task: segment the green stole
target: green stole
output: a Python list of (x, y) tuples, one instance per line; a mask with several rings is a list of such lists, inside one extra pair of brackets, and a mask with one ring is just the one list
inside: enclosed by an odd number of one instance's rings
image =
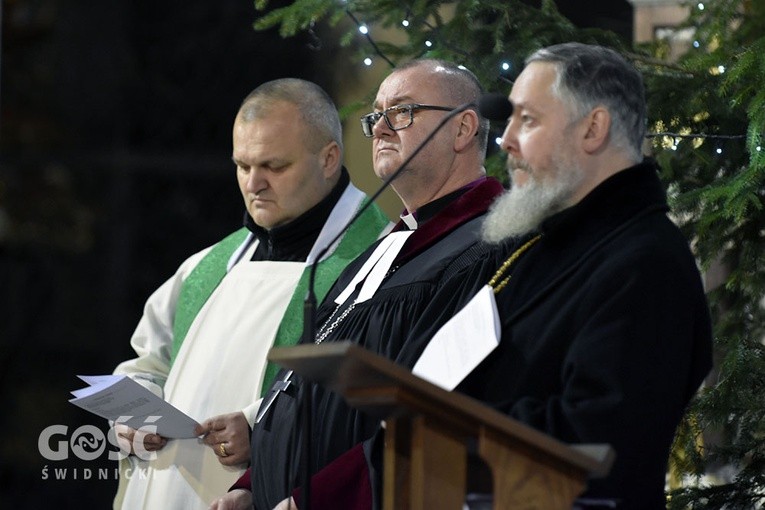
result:
[(170, 368), (172, 367), (182, 344), (191, 325), (204, 304), (227, 273), (227, 264), (234, 251), (245, 241), (249, 231), (243, 227), (228, 236), (214, 245), (195, 267), (183, 282), (177, 301), (173, 326), (173, 339), (170, 360)]
[[(191, 325), (202, 307), (226, 275), (228, 261), (235, 251), (244, 241), (248, 233), (247, 228), (242, 228), (223, 239), (208, 252), (191, 272), (182, 285), (178, 298), (173, 326), (173, 339), (170, 362), (172, 366)], [(330, 256), (319, 262), (316, 269), (315, 292), (318, 304), (320, 303), (342, 270), (368, 247), (377, 240), (383, 230), (389, 223), (389, 218), (373, 203), (345, 233), (336, 249)], [(281, 320), (274, 342), (274, 346), (294, 346), (300, 338), (303, 327), (303, 303), (306, 293), (310, 270), (310, 266), (306, 266)], [(276, 364), (268, 362), (262, 388), (263, 394), (268, 390), (279, 368)], [(358, 208), (362, 207), (369, 199), (364, 199)]]

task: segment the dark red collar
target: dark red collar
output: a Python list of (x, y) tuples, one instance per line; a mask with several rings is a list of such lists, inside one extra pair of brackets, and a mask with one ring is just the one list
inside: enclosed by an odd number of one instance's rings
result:
[[(434, 216), (419, 226), (415, 233), (411, 235), (394, 263), (400, 265), (435, 243), (461, 225), (485, 213), (493, 202), (504, 190), (500, 182), (492, 177), (479, 180), (475, 185), (469, 185), (470, 189), (461, 195)], [(403, 221), (399, 221), (393, 230), (403, 230), (407, 228)]]

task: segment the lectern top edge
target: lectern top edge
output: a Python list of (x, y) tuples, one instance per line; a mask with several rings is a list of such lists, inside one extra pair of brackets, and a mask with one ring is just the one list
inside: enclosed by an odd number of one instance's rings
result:
[[(323, 385), (347, 398), (356, 391), (374, 388), (393, 388), (408, 395), (405, 406), (412, 414), (421, 414), (432, 408), (448, 409), (448, 414), (463, 425), (467, 423), (477, 432), (480, 427), (486, 427), (502, 434), (510, 440), (519, 441), (543, 454), (559, 458), (583, 470), (591, 477), (606, 476), (614, 459), (614, 451), (606, 445), (568, 445), (497, 411), (468, 396), (442, 389), (412, 374), (410, 370), (351, 342), (334, 342), (320, 345), (309, 344), (290, 347), (271, 348), (268, 359), (292, 370), (300, 376)], [(423, 402), (422, 407), (417, 406), (415, 402)]]

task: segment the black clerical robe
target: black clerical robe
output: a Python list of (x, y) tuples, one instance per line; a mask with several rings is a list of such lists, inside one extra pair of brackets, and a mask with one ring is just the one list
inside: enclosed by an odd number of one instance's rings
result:
[[(510, 281), (496, 296), (501, 325), (501, 344), (455, 389), (567, 443), (609, 443), (616, 451), (616, 460), (608, 478), (590, 481), (586, 496), (618, 501), (621, 509), (649, 510), (665, 508), (664, 485), (670, 445), (685, 406), (711, 368), (711, 325), (700, 276), (686, 240), (666, 215), (667, 203), (655, 167), (647, 162), (620, 172), (605, 181), (575, 206), (545, 220), (540, 230), (542, 237), (509, 268)], [(411, 368), (438, 326), (459, 310), (525, 240), (500, 245), (441, 289), (396, 361)]]
[[(349, 340), (394, 360), (408, 336), (411, 327), (439, 289), (448, 278), (475, 260), (485, 247), (480, 241), (480, 223), (489, 206), (502, 191), (501, 183), (491, 178), (485, 178), (429, 207), (418, 210), (418, 226), (396, 258), (385, 280), (371, 299), (357, 305), (334, 329), (324, 342)], [(326, 483), (313, 484), (315, 498), (322, 499), (322, 487), (330, 490), (325, 495), (331, 508), (353, 508), (358, 500), (362, 505), (371, 503), (372, 492), (376, 484), (370, 482), (364, 465), (361, 443), (375, 434), (379, 422), (347, 406), (341, 396), (314, 385), (312, 438), (312, 472), (317, 472), (346, 452), (352, 451), (351, 462), (340, 462), (333, 467), (331, 478), (342, 484), (351, 484), (355, 490), (344, 494), (351, 499), (345, 500)], [(289, 390), (281, 393), (261, 422), (254, 427), (252, 437), (251, 489), (256, 510), (269, 510), (288, 495), (295, 484), (301, 440), (298, 433), (296, 392), (290, 391), (300, 386), (300, 379), (295, 376)], [(321, 325), (335, 313), (334, 298), (342, 291), (374, 250), (374, 246), (347, 267), (328, 294), (319, 310), (317, 323)], [(283, 371), (277, 375), (277, 380), (285, 376)], [(401, 222), (395, 229), (406, 229)], [(246, 481), (240, 480), (242, 486), (247, 486)]]

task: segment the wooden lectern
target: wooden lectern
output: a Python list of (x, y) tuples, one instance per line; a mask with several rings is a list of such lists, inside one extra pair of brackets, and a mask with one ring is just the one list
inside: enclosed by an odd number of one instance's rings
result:
[(462, 510), (465, 499), (468, 443), (477, 444), (477, 453), (492, 471), (493, 505), (494, 510), (514, 509), (570, 510), (576, 497), (584, 491), (587, 478), (607, 475), (613, 460), (613, 451), (608, 445), (567, 445), (504, 415), (465, 395), (446, 391), (414, 375), (407, 369), (351, 343), (345, 342), (271, 349), (269, 359), (344, 396), (349, 405), (386, 420), (383, 483), (384, 510), (423, 509)]

